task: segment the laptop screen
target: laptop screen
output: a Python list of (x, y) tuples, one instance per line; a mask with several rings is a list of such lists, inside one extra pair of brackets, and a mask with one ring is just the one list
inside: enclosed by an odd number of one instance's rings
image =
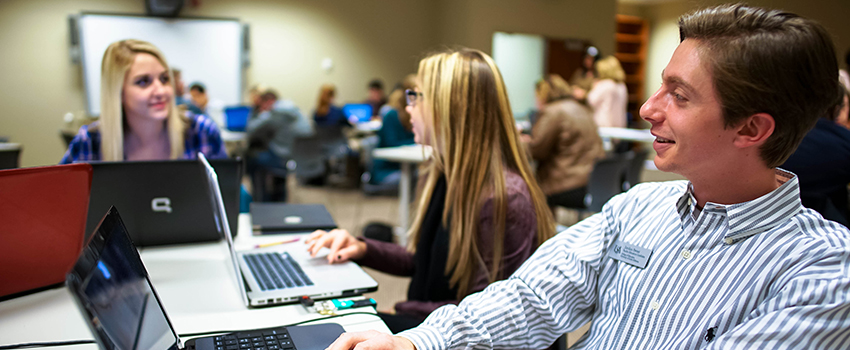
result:
[(370, 121), (373, 114), (372, 106), (368, 104), (346, 104), (343, 108), (343, 112), (346, 117), (350, 119), (353, 115), (357, 119), (357, 123), (362, 123)]
[[(81, 282), (78, 288), (71, 288), (88, 315), (90, 325), (101, 342), (102, 347), (107, 349), (148, 350), (178, 349), (178, 340), (148, 279), (146, 271), (122, 224), (101, 227), (112, 232), (98, 232), (92, 241), (100, 240), (104, 242), (98, 248), (94, 242), (89, 244), (81, 259), (92, 258), (95, 250), (100, 248), (100, 254), (86, 263), (90, 268), (88, 272), (79, 277)], [(117, 216), (117, 212), (112, 209), (104, 221), (116, 220), (108, 216)]]

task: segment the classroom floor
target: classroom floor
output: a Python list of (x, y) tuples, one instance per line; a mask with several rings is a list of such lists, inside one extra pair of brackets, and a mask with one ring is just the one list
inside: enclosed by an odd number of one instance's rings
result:
[[(360, 236), (364, 227), (371, 222), (382, 222), (393, 226), (398, 225), (398, 196), (367, 196), (358, 188), (325, 187), (299, 185), (292, 175), (287, 182), (290, 203), (319, 203), (324, 204), (340, 228), (346, 229), (356, 236)], [(392, 313), (395, 303), (406, 300), (407, 290), (410, 279), (406, 277), (398, 277), (382, 273), (372, 269), (364, 268), (379, 283), (379, 291), (366, 295), (377, 300), (377, 307), (379, 311)], [(642, 181), (662, 181), (683, 179), (679, 176), (654, 170), (645, 170), (642, 177)], [(576, 221), (578, 217), (575, 212), (563, 209), (558, 211), (557, 220), (560, 224), (568, 226)], [(567, 335), (567, 347), (571, 346), (589, 328), (589, 324)]]

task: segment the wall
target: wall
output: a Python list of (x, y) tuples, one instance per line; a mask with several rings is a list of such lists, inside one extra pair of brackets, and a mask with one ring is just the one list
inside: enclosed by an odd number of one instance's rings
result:
[(442, 8), (438, 16), (440, 27), (440, 44), (461, 45), (480, 49), (489, 53), (491, 49), (493, 33), (498, 31), (512, 33), (538, 34), (554, 38), (569, 38), (590, 39), (605, 55), (614, 51), (615, 15), (616, 2), (612, 0), (584, 1), (577, 0), (441, 0)]
[[(597, 44), (603, 52), (613, 52), (615, 0), (588, 1), (570, 0), (420, 0), (397, 1), (387, 0), (241, 0), (202, 0), (196, 9), (187, 4), (180, 15), (189, 16), (236, 17), (251, 25), (252, 65), (245, 72), (246, 86), (261, 82), (276, 88), (308, 113), (313, 109), (319, 85), (329, 82), (338, 86), (338, 103), (365, 99), (367, 81), (374, 77), (382, 78), (389, 88), (406, 74), (415, 72), (418, 60), (429, 51), (443, 46), (464, 45), (490, 53), (493, 33), (497, 31), (537, 34), (562, 38), (588, 38)], [(85, 103), (81, 69), (69, 61), (67, 16), (82, 11), (144, 13), (144, 0), (0, 0), (0, 45), (5, 49), (0, 58), (0, 73), (6, 83), (0, 86), (0, 105), (4, 109), (0, 121), (0, 136), (10, 136), (12, 142), (23, 143), (22, 166), (47, 165), (57, 163), (66, 149), (58, 133), (63, 126), (62, 117), (67, 113), (85, 110)], [(320, 61), (330, 57), (334, 63), (333, 71), (326, 72), (321, 69)]]
[[(678, 45), (679, 37), (677, 22), (679, 16), (697, 9), (727, 2), (718, 0), (704, 0), (702, 1), (672, 1), (656, 3), (643, 4), (632, 2), (618, 4), (617, 13), (636, 15), (644, 18), (650, 21), (650, 39), (645, 86), (646, 99), (659, 88), (661, 82), (660, 75)], [(832, 34), (840, 67), (844, 67), (844, 55), (850, 47), (850, 22), (846, 19), (850, 11), (850, 1), (842, 0), (810, 0), (806, 1), (788, 0), (748, 0), (749, 5), (782, 9), (818, 21)]]

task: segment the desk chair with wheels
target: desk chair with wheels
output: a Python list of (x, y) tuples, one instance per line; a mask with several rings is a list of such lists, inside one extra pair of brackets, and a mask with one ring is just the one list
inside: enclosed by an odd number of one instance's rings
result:
[(12, 169), (20, 167), (20, 158), (21, 148), (20, 144), (14, 143), (0, 143), (0, 169)]

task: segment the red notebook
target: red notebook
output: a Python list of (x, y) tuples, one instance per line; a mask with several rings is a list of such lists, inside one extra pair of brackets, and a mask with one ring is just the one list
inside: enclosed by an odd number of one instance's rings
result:
[(72, 268), (82, 249), (84, 239), (92, 174), (91, 164), (77, 164), (4, 170), (0, 171), (0, 282), (0, 298), (63, 283), (67, 272)]

